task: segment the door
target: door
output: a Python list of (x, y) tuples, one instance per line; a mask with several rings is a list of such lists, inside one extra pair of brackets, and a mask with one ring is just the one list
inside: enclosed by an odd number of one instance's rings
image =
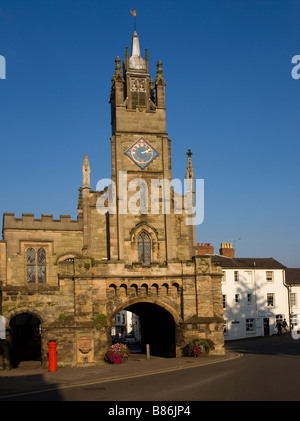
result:
[(269, 322), (269, 318), (264, 318), (264, 336), (268, 336), (270, 335)]

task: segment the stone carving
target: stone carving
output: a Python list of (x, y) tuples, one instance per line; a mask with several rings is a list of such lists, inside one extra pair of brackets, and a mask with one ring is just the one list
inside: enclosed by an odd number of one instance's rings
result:
[(144, 92), (146, 91), (145, 86), (145, 79), (137, 78), (131, 78), (131, 91), (136, 92)]
[(83, 337), (85, 338), (80, 338), (77, 340), (78, 348), (81, 353), (86, 354), (92, 350), (93, 346), (93, 342), (91, 338)]

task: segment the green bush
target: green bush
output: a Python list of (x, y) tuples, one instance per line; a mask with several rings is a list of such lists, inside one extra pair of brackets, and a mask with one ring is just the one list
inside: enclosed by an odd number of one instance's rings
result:
[(107, 327), (108, 322), (107, 317), (106, 315), (102, 314), (98, 314), (95, 319), (96, 323), (96, 329), (99, 330), (104, 327)]

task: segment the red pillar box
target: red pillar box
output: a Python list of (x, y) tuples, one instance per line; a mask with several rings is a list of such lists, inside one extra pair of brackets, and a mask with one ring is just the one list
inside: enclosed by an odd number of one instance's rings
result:
[(48, 371), (56, 371), (57, 369), (57, 353), (56, 349), (58, 344), (57, 342), (53, 340), (53, 341), (50, 340), (47, 345), (48, 345), (48, 351), (49, 349), (48, 358), (49, 358)]

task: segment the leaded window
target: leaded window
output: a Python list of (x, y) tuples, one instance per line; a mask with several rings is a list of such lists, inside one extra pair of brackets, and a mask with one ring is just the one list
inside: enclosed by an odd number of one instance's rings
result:
[(33, 248), (29, 248), (27, 251), (27, 282), (30, 283), (35, 283), (36, 281), (36, 264), (35, 251)]
[(40, 247), (37, 251), (33, 248), (27, 248), (27, 283), (46, 283), (46, 253), (44, 249)]
[(150, 265), (151, 263), (151, 240), (149, 236), (146, 232), (143, 232), (139, 235), (138, 240), (138, 262), (143, 264), (146, 265)]

